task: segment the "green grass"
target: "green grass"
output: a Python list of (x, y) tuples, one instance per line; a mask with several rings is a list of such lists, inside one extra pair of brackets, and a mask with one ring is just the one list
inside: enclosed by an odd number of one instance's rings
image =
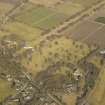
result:
[(38, 27), (44, 29), (50, 29), (57, 26), (57, 25), (61, 23), (61, 21), (64, 21), (65, 17), (66, 16), (62, 16), (57, 13), (53, 11), (48, 8), (42, 7), (41, 6), (37, 7), (35, 5), (35, 9), (34, 6), (32, 9), (32, 7), (29, 9), (27, 10), (26, 8), (26, 12), (24, 9), (15, 19), (18, 21), (24, 23), (33, 27)]
[(62, 22), (66, 19), (64, 17), (57, 14), (58, 15), (54, 15), (47, 19), (46, 19), (38, 24), (37, 23), (38, 27), (39, 27), (43, 29), (51, 29), (56, 27), (60, 25), (61, 23), (62, 25)]
[(101, 23), (105, 24), (105, 17), (99, 17), (95, 19), (95, 21)]
[(48, 16), (52, 15), (51, 11), (48, 10), (48, 9), (41, 7), (34, 9), (29, 11), (28, 13), (28, 11), (24, 11), (24, 13), (20, 14), (21, 15), (17, 17), (17, 19), (26, 23), (28, 23), (32, 24), (34, 21), (34, 23), (40, 21), (38, 20), (44, 19), (42, 18)]

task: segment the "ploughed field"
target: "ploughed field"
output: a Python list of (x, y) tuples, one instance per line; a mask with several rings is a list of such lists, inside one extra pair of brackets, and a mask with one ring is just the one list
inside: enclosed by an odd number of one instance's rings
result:
[(75, 40), (80, 41), (81, 41), (90, 45), (96, 45), (101, 47), (102, 49), (105, 45), (105, 42), (104, 44), (105, 38), (105, 27), (104, 20), (102, 17), (100, 21), (100, 18), (98, 18), (94, 20), (89, 19), (84, 21), (78, 25), (74, 28), (73, 29), (69, 29), (69, 28), (64, 31), (65, 34), (71, 36), (69, 37)]

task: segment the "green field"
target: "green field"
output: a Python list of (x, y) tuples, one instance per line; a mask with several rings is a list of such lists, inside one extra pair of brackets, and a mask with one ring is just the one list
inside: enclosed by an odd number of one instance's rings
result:
[(95, 19), (95, 21), (101, 23), (105, 24), (105, 17), (99, 17)]
[[(43, 29), (51, 29), (56, 27), (60, 25), (61, 23), (62, 25), (62, 22), (66, 19), (61, 16), (63, 15), (59, 15), (57, 14), (55, 15), (54, 15), (47, 19), (43, 21), (36, 25), (39, 27)], [(60, 17), (61, 17), (61, 18), (60, 19)]]
[(34, 27), (36, 27), (47, 30), (50, 29), (51, 29), (58, 26), (59, 24), (65, 20), (65, 16), (64, 16), (53, 11), (48, 8), (43, 7), (39, 6), (40, 7), (36, 6), (34, 8), (34, 6), (29, 9), (25, 8), (23, 8), (27, 10), (24, 10), (21, 12), (19, 14), (15, 19), (18, 21), (31, 26)]

